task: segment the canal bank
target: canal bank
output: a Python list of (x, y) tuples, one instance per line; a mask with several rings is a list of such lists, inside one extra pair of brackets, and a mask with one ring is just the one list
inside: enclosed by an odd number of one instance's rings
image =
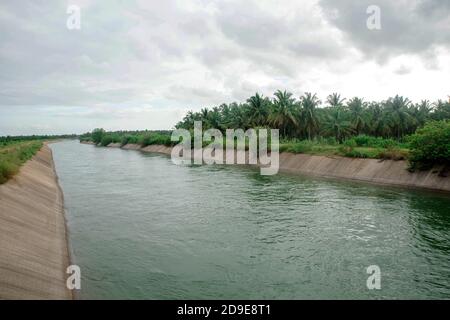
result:
[(66, 287), (66, 269), (69, 264), (70, 258), (68, 247), (67, 234), (64, 212), (64, 201), (63, 194), (59, 186), (53, 160), (52, 150), (45, 144), (32, 159), (22, 166), (19, 173), (6, 183), (0, 186), (0, 299), (72, 299), (72, 294)]
[[(382, 160), (376, 159), (349, 158), (337, 156), (320, 156), (304, 154), (280, 153), (279, 170), (282, 172), (322, 177), (366, 182), (375, 184), (388, 185), (445, 192), (450, 192), (450, 177), (441, 177), (438, 173), (440, 168), (423, 171), (411, 172), (407, 171), (408, 165), (407, 161)], [(171, 154), (171, 148), (163, 145), (151, 145), (143, 148), (136, 144), (128, 144), (121, 147), (119, 143), (107, 146), (129, 150), (139, 150), (145, 152), (159, 153), (169, 155)]]

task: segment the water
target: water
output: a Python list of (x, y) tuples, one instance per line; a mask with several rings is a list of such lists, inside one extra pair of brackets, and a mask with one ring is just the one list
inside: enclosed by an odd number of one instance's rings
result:
[[(258, 170), (246, 167), (226, 166), (174, 166), (168, 156), (109, 148), (98, 148), (71, 141), (51, 145), (64, 196), (75, 263), (81, 267), (82, 275), (81, 298), (168, 299), (310, 299), (450, 298), (450, 197), (445, 195), (337, 181), (283, 175), (261, 176)], [(381, 290), (368, 290), (366, 267), (377, 264), (381, 270)]]

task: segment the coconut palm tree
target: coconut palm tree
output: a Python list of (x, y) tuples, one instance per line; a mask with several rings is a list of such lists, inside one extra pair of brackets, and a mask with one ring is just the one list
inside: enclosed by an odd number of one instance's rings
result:
[(413, 124), (408, 132), (411, 133), (415, 132), (417, 128), (423, 126), (428, 119), (431, 111), (431, 105), (429, 101), (427, 100), (423, 100), (419, 103), (414, 105), (411, 104), (411, 106), (409, 110), (410, 116), (411, 114)]
[(248, 113), (246, 111), (247, 105), (243, 104), (238, 104), (234, 102), (229, 105), (229, 117), (228, 123), (230, 128), (238, 129), (247, 129), (249, 126), (248, 118), (247, 117)]
[(248, 99), (247, 98), (249, 123), (253, 126), (259, 126), (264, 125), (267, 119), (268, 113), (268, 100), (258, 93)]
[(344, 111), (343, 107), (334, 107), (329, 109), (329, 112), (323, 126), (322, 134), (334, 136), (336, 140), (340, 143), (342, 143), (344, 138), (352, 133), (353, 129), (352, 129), (350, 121), (346, 120)]
[(387, 115), (384, 109), (382, 104), (377, 102), (371, 102), (368, 107), (367, 110), (368, 115), (367, 118), (368, 119), (367, 124), (368, 132), (370, 135), (386, 137), (390, 135), (390, 129), (389, 124), (387, 120)]
[(363, 130), (366, 126), (367, 120), (366, 122), (365, 115), (365, 104), (362, 98), (355, 97), (348, 101), (347, 107), (350, 113), (350, 117), (353, 128), (357, 136), (358, 135), (363, 131)]
[(436, 103), (432, 104), (434, 105), (434, 108), (432, 117), (435, 121), (436, 120), (450, 119), (450, 101), (448, 102), (444, 101), (439, 99)]
[(298, 112), (296, 109), (295, 99), (292, 97), (292, 93), (287, 92), (278, 90), (274, 93), (275, 99), (274, 97), (273, 107), (271, 113), (269, 117), (269, 122), (281, 130), (284, 137), (287, 137), (288, 132), (292, 132), (294, 128), (298, 127)]
[(386, 103), (386, 107), (388, 114), (389, 121), (393, 132), (398, 139), (402, 137), (408, 126), (412, 122), (412, 118), (408, 112), (408, 108), (411, 103), (409, 99), (403, 97), (398, 95), (393, 98), (389, 98)]
[(206, 128), (213, 128), (217, 129), (221, 127), (222, 118), (221, 115), (220, 110), (218, 107), (214, 107), (212, 110), (207, 113), (206, 124)]
[(321, 103), (316, 94), (309, 93), (305, 93), (300, 99), (301, 109), (301, 122), (305, 129), (307, 134), (308, 140), (311, 140), (315, 135), (319, 128), (319, 119), (316, 111), (316, 107)]
[(342, 107), (346, 99), (345, 98), (341, 98), (341, 95), (337, 93), (331, 93), (327, 98), (327, 103), (332, 107)]

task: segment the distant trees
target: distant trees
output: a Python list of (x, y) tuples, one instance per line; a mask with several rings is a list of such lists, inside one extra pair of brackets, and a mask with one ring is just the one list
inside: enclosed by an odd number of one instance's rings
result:
[(269, 111), (270, 101), (257, 93), (248, 99), (247, 98), (249, 124), (256, 127), (264, 124), (267, 120), (269, 115)]
[(334, 107), (327, 113), (327, 117), (324, 122), (322, 131), (321, 133), (326, 136), (333, 136), (337, 142), (342, 143), (344, 138), (347, 136), (350, 136), (353, 131), (351, 125), (350, 121), (346, 120), (344, 116), (343, 109), (342, 107)]
[(102, 143), (101, 142), (105, 133), (105, 130), (100, 128), (97, 128), (93, 130), (91, 135), (92, 137), (92, 141), (96, 144)]
[(368, 118), (368, 114), (365, 109), (366, 105), (361, 98), (355, 97), (350, 100), (347, 105), (348, 110), (350, 117), (351, 124), (355, 134), (358, 135), (363, 132), (366, 127)]
[(257, 93), (247, 99), (245, 103), (235, 103), (225, 104), (209, 109), (205, 108), (198, 112), (191, 111), (177, 124), (176, 128), (192, 129), (195, 120), (203, 121), (204, 127), (208, 128), (212, 127), (224, 130), (228, 128), (238, 128), (247, 129), (251, 127), (263, 127), (278, 128), (282, 137), (286, 139), (306, 139), (311, 140), (317, 137), (333, 137), (340, 142), (352, 136), (365, 135), (387, 138), (394, 138), (398, 140), (424, 126), (427, 121), (450, 119), (450, 101), (438, 100), (435, 104), (425, 100), (415, 104), (407, 98), (398, 95), (381, 102), (367, 102), (358, 97), (347, 100), (337, 93), (331, 93), (323, 104), (314, 93), (306, 93), (296, 99), (291, 92), (277, 90), (272, 98), (265, 97)]
[(66, 139), (75, 139), (79, 137), (78, 135), (74, 134), (65, 134), (63, 135), (39, 135), (17, 136), (0, 136), (0, 146), (5, 145), (16, 142), (28, 141), (41, 140), (45, 140)]
[(333, 93), (327, 97), (327, 103), (332, 107), (343, 107), (345, 99), (346, 98), (341, 98), (341, 95), (337, 93)]
[(301, 127), (303, 127), (305, 132), (305, 136), (310, 140), (314, 138), (319, 129), (319, 123), (320, 121), (317, 114), (316, 108), (320, 105), (320, 101), (315, 94), (309, 93), (304, 93), (306, 94), (300, 97), (300, 103), (301, 107), (300, 120)]

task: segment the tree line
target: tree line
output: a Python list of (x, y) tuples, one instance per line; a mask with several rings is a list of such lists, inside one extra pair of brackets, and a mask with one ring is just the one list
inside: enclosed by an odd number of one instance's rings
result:
[(317, 137), (333, 137), (340, 143), (350, 136), (366, 135), (400, 140), (405, 136), (413, 133), (428, 121), (450, 119), (450, 101), (439, 100), (433, 103), (425, 99), (417, 104), (402, 96), (397, 95), (380, 102), (368, 102), (358, 96), (347, 100), (337, 93), (330, 94), (323, 104), (316, 94), (306, 93), (297, 99), (291, 92), (277, 90), (272, 98), (266, 97), (258, 93), (249, 98), (243, 103), (233, 103), (216, 106), (210, 109), (204, 108), (197, 112), (189, 111), (181, 121), (176, 124), (176, 128), (192, 129), (195, 121), (203, 121), (203, 128), (216, 128), (221, 130), (242, 128), (243, 129), (263, 127), (278, 128), (282, 137), (286, 139), (292, 139), (311, 140)]

